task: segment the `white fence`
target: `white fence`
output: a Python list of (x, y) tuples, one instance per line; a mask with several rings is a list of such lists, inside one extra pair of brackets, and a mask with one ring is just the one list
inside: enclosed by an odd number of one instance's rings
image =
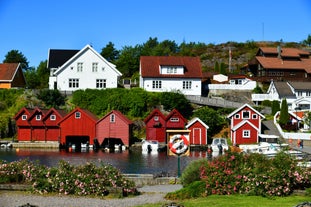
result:
[(254, 81), (250, 82), (247, 82), (249, 83), (243, 85), (241, 84), (242, 85), (228, 84), (209, 84), (208, 86), (209, 90), (253, 90), (256, 86), (256, 82)]

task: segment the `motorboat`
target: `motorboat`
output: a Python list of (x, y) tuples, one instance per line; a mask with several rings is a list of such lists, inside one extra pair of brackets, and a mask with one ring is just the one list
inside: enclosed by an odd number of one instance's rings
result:
[(228, 150), (229, 147), (227, 143), (227, 139), (225, 138), (213, 138), (211, 146), (213, 152), (221, 152), (221, 153)]
[(149, 153), (154, 152), (158, 152), (159, 148), (159, 142), (156, 140), (143, 140), (142, 143), (142, 152), (146, 152)]

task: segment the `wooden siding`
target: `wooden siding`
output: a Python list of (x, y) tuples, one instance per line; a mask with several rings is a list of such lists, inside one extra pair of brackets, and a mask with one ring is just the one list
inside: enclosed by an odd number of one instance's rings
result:
[(198, 121), (195, 122), (195, 123), (191, 125), (188, 129), (191, 130), (190, 135), (190, 144), (193, 145), (206, 145), (207, 143), (207, 132), (206, 134), (207, 129)]
[[(241, 127), (235, 131), (233, 136), (234, 136), (236, 141), (235, 144), (251, 144), (258, 143), (258, 133), (256, 129), (255, 129), (250, 125), (246, 123), (246, 124)], [(243, 130), (250, 130), (250, 137), (248, 138), (244, 138), (243, 135)]]

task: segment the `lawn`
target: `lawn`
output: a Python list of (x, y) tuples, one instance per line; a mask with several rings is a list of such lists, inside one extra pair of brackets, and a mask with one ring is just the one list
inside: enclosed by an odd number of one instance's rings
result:
[[(311, 202), (311, 197), (305, 196), (296, 196), (278, 197), (274, 197), (270, 198), (257, 196), (232, 195), (226, 196), (216, 195), (212, 195), (205, 198), (191, 199), (190, 200), (176, 201), (177, 204), (180, 204), (186, 207), (207, 207), (211, 206), (214, 207), (224, 207), (222, 206), (231, 207), (270, 207), (293, 207), (303, 202), (307, 201)], [(165, 203), (148, 204), (136, 207), (158, 207), (165, 206), (170, 203), (169, 201)]]

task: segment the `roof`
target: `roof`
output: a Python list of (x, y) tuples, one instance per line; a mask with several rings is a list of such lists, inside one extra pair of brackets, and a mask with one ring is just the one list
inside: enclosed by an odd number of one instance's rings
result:
[(274, 85), (280, 97), (288, 97), (295, 96), (295, 95), (292, 91), (288, 84), (286, 83), (288, 82), (273, 82)]
[(175, 114), (179, 117), (186, 123), (187, 121), (179, 111), (175, 109), (174, 109), (166, 116), (165, 120), (167, 121), (168, 120)]
[(124, 115), (119, 111), (117, 110), (113, 110), (107, 114), (102, 118), (100, 120), (99, 119), (97, 123), (101, 122), (102, 120), (106, 118), (112, 114), (114, 114), (118, 116), (120, 118), (126, 123), (128, 124), (132, 124), (134, 123), (130, 120)]
[(55, 49), (51, 49), (49, 50), (48, 61), (48, 68), (57, 68), (61, 66), (71, 58), (77, 53), (80, 51), (78, 50), (71, 50)]
[(14, 78), (14, 77), (20, 66), (20, 64), (18, 63), (4, 63), (0, 64), (0, 81), (2, 81), (11, 82)]
[(49, 115), (53, 113), (53, 112), (61, 117), (65, 117), (67, 113), (65, 110), (55, 109), (56, 108), (52, 108), (45, 113), (45, 117), (42, 119), (46, 119)]
[(247, 124), (251, 126), (253, 126), (251, 127), (257, 130), (255, 131), (259, 131), (259, 129), (253, 124), (249, 121), (248, 120), (244, 120), (240, 122), (231, 129), (233, 131), (235, 131), (244, 125)]
[[(140, 58), (141, 76), (145, 78), (150, 77), (157, 77), (170, 78), (174, 77), (181, 78), (179, 77), (188, 78), (202, 78), (202, 70), (201, 66), (200, 59), (199, 57), (177, 56), (141, 56)], [(183, 66), (184, 68), (184, 74), (160, 74), (159, 66)]]
[(247, 104), (245, 104), (243, 105), (239, 108), (237, 109), (227, 116), (227, 118), (229, 118), (233, 116), (238, 112), (247, 107), (249, 108), (263, 118), (264, 118), (266, 117), (259, 112), (253, 108), (249, 105)]
[(196, 117), (192, 119), (191, 119), (186, 126), (187, 129), (193, 125), (194, 123), (198, 122), (202, 124), (206, 129), (209, 129), (208, 125), (205, 124), (202, 120), (197, 117)]
[[(296, 48), (285, 48), (281, 47), (281, 56), (284, 57), (300, 57), (300, 55), (310, 55), (310, 52)], [(257, 53), (258, 56), (259, 51), (261, 51), (265, 54), (273, 54), (278, 55), (278, 48), (276, 47), (260, 47)]]
[(96, 123), (98, 120), (98, 119), (94, 114), (89, 111), (85, 109), (80, 109), (82, 108), (77, 107), (64, 117), (58, 124), (62, 123), (64, 121), (74, 114), (76, 112), (81, 111), (79, 112), (84, 112), (88, 117)]
[(155, 114), (157, 114), (157, 115), (162, 117), (163, 120), (165, 120), (165, 117), (162, 112), (158, 109), (154, 109), (144, 120), (145, 124), (146, 123), (153, 117), (154, 117)]
[(295, 90), (299, 90), (310, 91), (311, 89), (311, 82), (289, 82), (287, 83), (295, 89)]

